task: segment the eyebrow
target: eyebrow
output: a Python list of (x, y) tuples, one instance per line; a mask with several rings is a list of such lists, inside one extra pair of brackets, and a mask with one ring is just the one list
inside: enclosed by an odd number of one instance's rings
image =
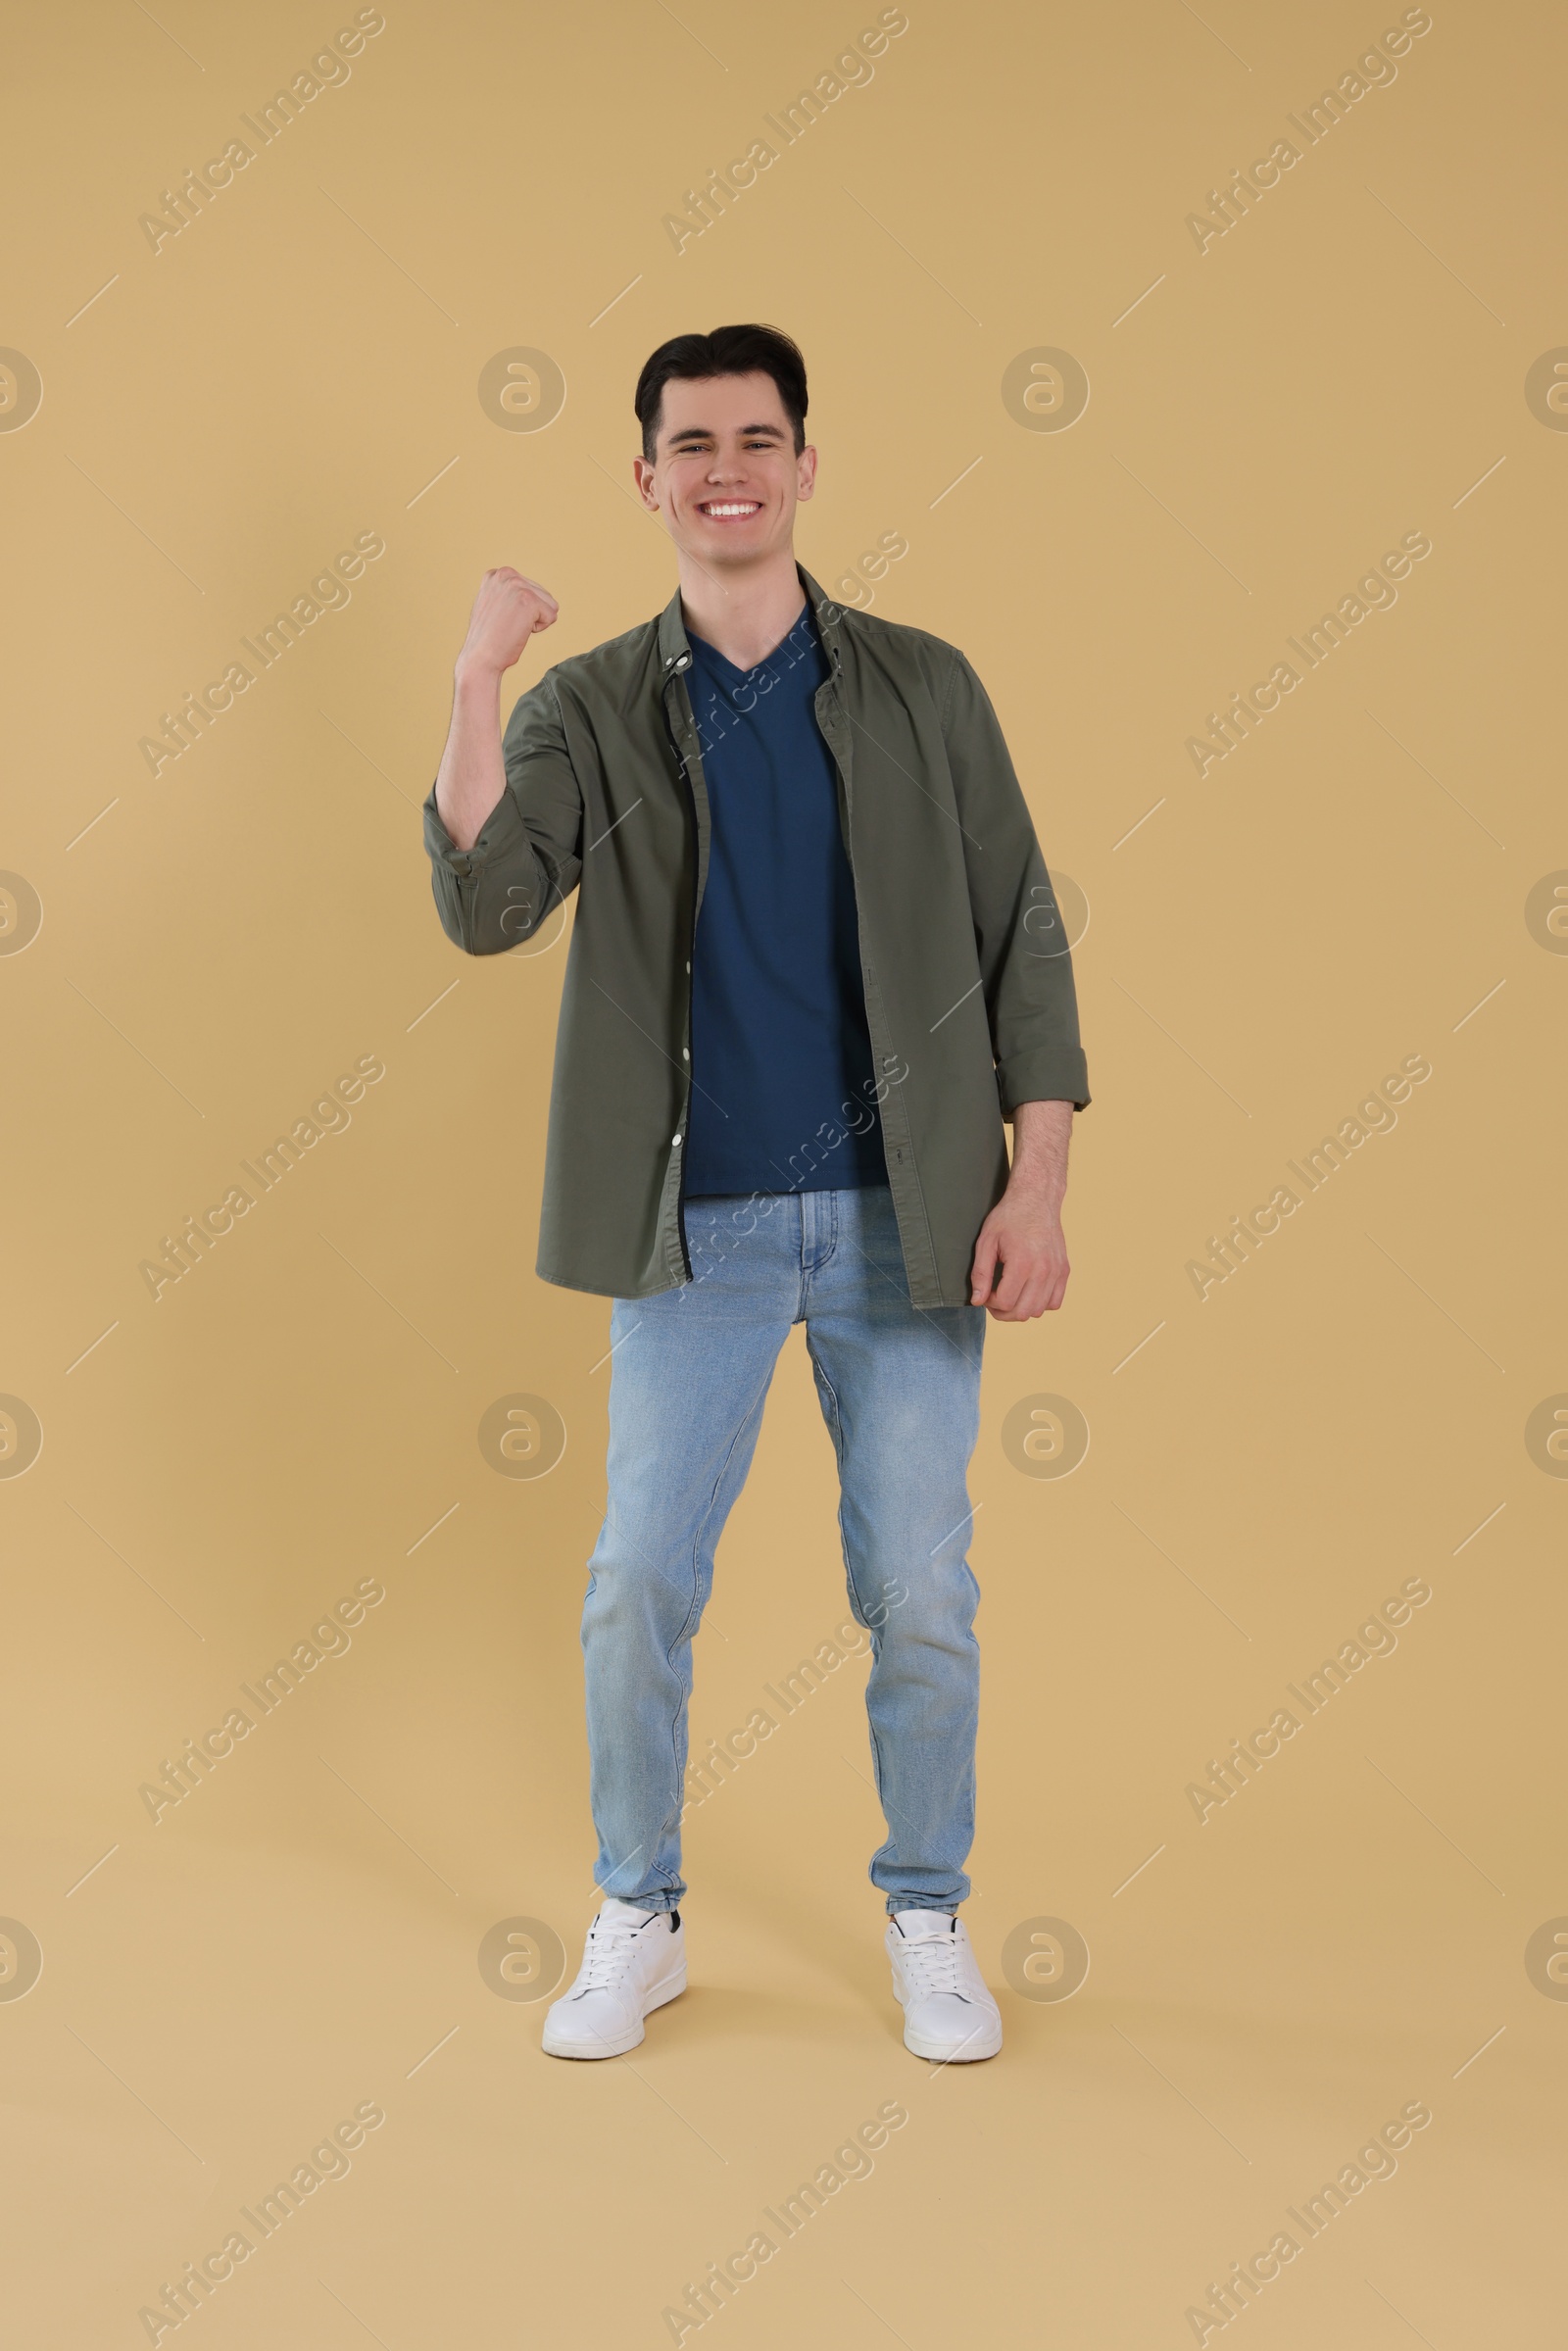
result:
[[(712, 439), (717, 438), (711, 428), (694, 425), (669, 434), (669, 447), (690, 439)], [(742, 437), (760, 435), (765, 435), (780, 441), (785, 437), (782, 428), (770, 422), (758, 422), (745, 425), (738, 429)]]

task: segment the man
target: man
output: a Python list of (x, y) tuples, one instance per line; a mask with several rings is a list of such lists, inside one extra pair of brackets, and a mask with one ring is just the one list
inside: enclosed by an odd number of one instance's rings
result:
[(546, 589), (507, 567), (485, 574), (457, 663), (451, 733), (423, 820), (446, 933), (469, 954), (504, 953), (579, 890), (557, 1040), (537, 1272), (546, 1280), (612, 1298), (608, 1503), (590, 1569), (582, 1629), (600, 1907), (575, 1983), (548, 2011), (543, 2047), (560, 2057), (611, 2057), (644, 2039), (644, 2016), (686, 1986), (680, 1836), (693, 1641), (710, 1589), (713, 1550), (749, 1468), (775, 1359), (791, 1326), (804, 1321), (820, 1404), (837, 1451), (848, 1597), (873, 1653), (866, 1694), (875, 1776), (889, 1835), (871, 1861), (907, 2047), (933, 2061), (984, 2059), (1001, 2048), (1001, 2021), (958, 1918), (973, 1829), (978, 1589), (965, 1557), (985, 1320), (1021, 1322), (1059, 1307), (1070, 1269), (1060, 1222), (1072, 1114), (1089, 1103), (1071, 963), (1045, 863), (991, 703), (961, 653), (924, 632), (834, 605), (793, 557), (795, 510), (815, 488), (802, 354), (773, 328), (746, 324), (673, 338), (651, 356), (636, 386), (638, 492), (673, 539), (680, 586), (662, 615), (552, 668), (518, 700), (500, 742), (499, 681), (558, 612)]

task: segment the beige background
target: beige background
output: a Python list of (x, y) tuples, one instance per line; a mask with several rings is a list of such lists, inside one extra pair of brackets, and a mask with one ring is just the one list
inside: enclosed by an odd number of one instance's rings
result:
[[(2, 140), (12, 261), (0, 339), (40, 370), (42, 408), (0, 445), (8, 513), (5, 866), (38, 893), (43, 927), (1, 964), (9, 1139), (2, 1388), (38, 1415), (42, 1453), (0, 1489), (9, 1572), (4, 1750), (13, 1820), (0, 1910), (38, 1938), (42, 1977), (1, 2009), (17, 2327), (50, 2351), (145, 2342), (139, 2312), (364, 2100), (387, 2120), (185, 2326), (212, 2347), (667, 2342), (669, 2306), (890, 2098), (909, 2122), (710, 2326), (734, 2345), (1192, 2342), (1187, 2312), (1411, 2100), (1434, 2120), (1246, 2313), (1254, 2346), (1545, 2343), (1561, 2319), (1551, 2252), (1564, 2006), (1526, 1971), (1528, 1938), (1565, 1911), (1558, 1769), (1561, 1482), (1526, 1450), (1527, 1418), (1561, 1390), (1561, 957), (1525, 904), (1567, 861), (1552, 677), (1568, 443), (1526, 405), (1526, 369), (1562, 342), (1561, 17), (1442, 0), (1398, 70), (1203, 254), (1185, 223), (1400, 13), (1152, 0), (1075, 12), (911, 0), (907, 29), (715, 225), (677, 255), (661, 220), (876, 17), (845, 6), (445, 10), (387, 0), (384, 32), (192, 224), (154, 255), (137, 223), (353, 15), (100, 1), (19, 24)], [(539, 1919), (575, 1950), (593, 1899), (576, 1616), (602, 1503), (608, 1304), (533, 1277), (544, 1105), (564, 951), (467, 962), (439, 932), (416, 814), (440, 752), (453, 656), (480, 569), (512, 561), (559, 595), (555, 657), (639, 622), (672, 592), (669, 545), (629, 497), (636, 369), (668, 333), (757, 316), (803, 342), (822, 468), (799, 553), (829, 583), (889, 530), (908, 538), (873, 608), (960, 644), (996, 697), (1050, 859), (1091, 908), (1076, 966), (1095, 1104), (1076, 1124), (1065, 1310), (990, 1336), (974, 1487), (986, 1690), (971, 1931), (1008, 2030), (1000, 2062), (934, 2075), (902, 2049), (864, 1861), (878, 1838), (856, 1663), (845, 1666), (689, 1824), (693, 1986), (630, 2061), (569, 2069), (539, 2056), (540, 2005), (496, 1997), (476, 1954), (498, 1921)], [(785, 1353), (698, 1658), (697, 1739), (727, 1731), (845, 1616), (831, 1459), (797, 1333)], [(386, 541), (352, 595), (156, 781), (137, 742), (364, 529)], [(1433, 554), (1244, 747), (1199, 779), (1184, 741), (1411, 529)], [(386, 1075), (276, 1192), (155, 1304), (137, 1265), (364, 1053)], [(1199, 1301), (1186, 1263), (1410, 1053), (1433, 1075), (1242, 1272)], [(1434, 1596), (1246, 1791), (1200, 1825), (1185, 1789), (1411, 1576)], [(155, 1827), (137, 1790), (365, 1577), (386, 1594), (333, 1658)], [(549, 1399), (569, 1441), (545, 1480), (497, 1476), (476, 1442), (485, 1409), (517, 1391)], [(519, 344), (557, 361), (568, 398), (548, 431), (501, 431), (475, 392), (485, 363)], [(999, 393), (1008, 363), (1041, 345), (1073, 353), (1093, 390), (1070, 431), (1023, 430)], [(1066, 1479), (1021, 1476), (1001, 1443), (1008, 1410), (1049, 1393), (1087, 1417), (1089, 1454)], [(1069, 1922), (1093, 1957), (1072, 1999), (1023, 1998), (1003, 1970), (1007, 1935), (1040, 1917)]]

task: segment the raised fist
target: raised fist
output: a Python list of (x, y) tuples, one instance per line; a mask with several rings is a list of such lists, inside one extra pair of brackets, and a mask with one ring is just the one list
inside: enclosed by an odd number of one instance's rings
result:
[(486, 570), (472, 609), (466, 637), (458, 661), (458, 667), (488, 671), (498, 676), (516, 662), (531, 635), (553, 625), (558, 615), (557, 602), (543, 587), (509, 566)]

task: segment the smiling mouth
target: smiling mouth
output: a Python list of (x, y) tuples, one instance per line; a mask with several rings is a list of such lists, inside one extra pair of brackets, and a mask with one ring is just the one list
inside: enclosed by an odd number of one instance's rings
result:
[(740, 500), (714, 501), (700, 502), (698, 511), (709, 518), (723, 521), (745, 519), (761, 511), (760, 502)]

